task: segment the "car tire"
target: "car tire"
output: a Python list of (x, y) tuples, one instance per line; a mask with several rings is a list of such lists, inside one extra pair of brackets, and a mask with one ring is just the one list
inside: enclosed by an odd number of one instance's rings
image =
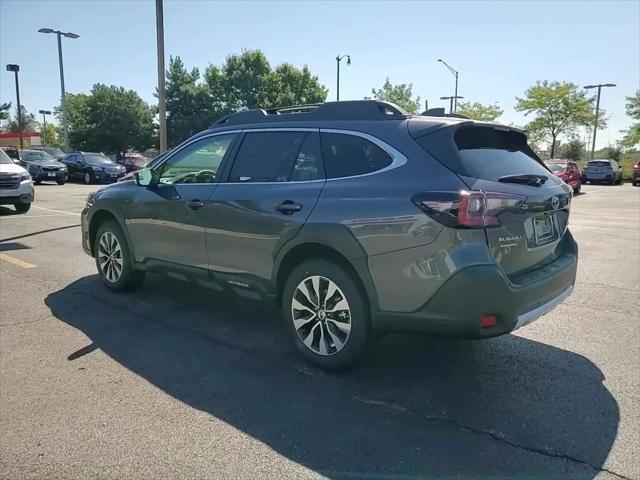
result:
[(90, 184), (94, 183), (93, 175), (91, 173), (87, 172), (85, 172), (83, 176), (83, 180), (86, 185), (90, 185)]
[(352, 273), (335, 263), (322, 259), (313, 259), (301, 263), (292, 271), (287, 280), (282, 293), (282, 313), (297, 349), (307, 361), (325, 370), (341, 370), (355, 365), (365, 358), (371, 347), (371, 332), (369, 303), (361, 285)]
[(56, 180), (56, 183), (59, 185), (64, 185), (66, 182), (66, 180)]
[(31, 204), (32, 203), (26, 203), (20, 202), (14, 204), (14, 207), (17, 213), (26, 213), (30, 210)]
[(127, 291), (140, 287), (144, 281), (146, 272), (135, 269), (132, 265), (131, 252), (124, 234), (116, 221), (105, 221), (98, 229), (93, 244), (95, 262), (99, 274), (105, 285), (113, 291)]
[(574, 189), (573, 191), (575, 195), (576, 195), (580, 194), (581, 190), (581, 185), (580, 185), (575, 188)]
[(39, 185), (43, 182), (40, 180), (35, 180), (32, 182), (36, 185)]

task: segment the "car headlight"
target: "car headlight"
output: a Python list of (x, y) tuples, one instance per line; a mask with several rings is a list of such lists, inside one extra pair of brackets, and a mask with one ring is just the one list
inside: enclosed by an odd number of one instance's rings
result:
[(93, 171), (98, 172), (104, 172), (104, 169), (100, 167), (94, 166), (92, 166)]
[(90, 192), (87, 197), (86, 200), (86, 206), (89, 207), (93, 205), (94, 195), (95, 197), (95, 192)]
[(27, 181), (27, 180), (31, 180), (31, 177), (29, 173), (22, 173), (24, 174), (20, 174), (19, 178), (20, 182)]
[(59, 170), (63, 172), (66, 172), (67, 171), (67, 167), (65, 166), (60, 166)]

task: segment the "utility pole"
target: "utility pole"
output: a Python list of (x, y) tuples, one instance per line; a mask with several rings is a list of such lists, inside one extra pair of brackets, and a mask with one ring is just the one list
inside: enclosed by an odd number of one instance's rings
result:
[(597, 96), (595, 117), (594, 126), (593, 136), (592, 141), (591, 160), (593, 160), (595, 151), (596, 138), (597, 128), (598, 128), (599, 110), (601, 91), (602, 87), (615, 87), (615, 84), (599, 84), (595, 85), (588, 85), (583, 88), (590, 89), (597, 88)]
[(347, 65), (349, 66), (351, 63), (350, 55), (338, 55), (336, 56), (337, 68), (337, 75), (336, 96), (336, 101), (339, 101), (340, 93), (340, 63), (342, 59), (346, 57), (347, 59)]
[(20, 149), (24, 149), (23, 136), (23, 127), (20, 97), (18, 71), (19, 73), (19, 65), (15, 64), (9, 64), (5, 66), (7, 71), (14, 72), (15, 78), (15, 83), (17, 102), (17, 109), (19, 137)]
[(64, 73), (62, 49), (61, 37), (63, 36), (68, 38), (75, 39), (79, 38), (79, 35), (71, 32), (63, 32), (59, 30), (54, 30), (50, 28), (42, 28), (37, 31), (40, 33), (49, 34), (51, 33), (56, 34), (57, 38), (58, 55), (60, 75), (61, 95), (61, 102), (63, 134), (63, 142), (66, 151), (68, 148), (68, 125), (66, 111), (66, 93), (64, 81)]
[(450, 113), (453, 113), (457, 111), (457, 99), (462, 97), (458, 97), (458, 84), (459, 72), (448, 64), (442, 59), (436, 60), (441, 63), (454, 75), (455, 79), (455, 87), (454, 94), (452, 102), (452, 105), (450, 109)]
[(51, 115), (51, 111), (45, 110), (39, 110), (39, 113), (42, 114), (43, 120), (42, 136), (43, 140), (43, 146), (46, 146), (46, 115)]
[(158, 84), (159, 114), (159, 141), (160, 153), (165, 152), (167, 148), (166, 115), (165, 84), (165, 66), (164, 43), (163, 10), (163, 0), (156, 0), (156, 19), (157, 41)]

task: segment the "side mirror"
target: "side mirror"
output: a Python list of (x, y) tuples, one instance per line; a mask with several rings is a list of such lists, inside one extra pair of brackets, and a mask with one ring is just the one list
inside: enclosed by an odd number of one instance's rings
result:
[(153, 181), (153, 173), (151, 169), (147, 168), (143, 168), (135, 173), (136, 183), (140, 186), (150, 186)]

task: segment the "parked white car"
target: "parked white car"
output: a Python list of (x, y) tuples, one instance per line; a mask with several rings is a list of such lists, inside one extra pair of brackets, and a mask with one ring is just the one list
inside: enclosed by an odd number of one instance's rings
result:
[(22, 167), (14, 163), (7, 155), (4, 151), (0, 149), (0, 205), (13, 205), (15, 209), (18, 213), (25, 213), (29, 210), (34, 198), (34, 188), (30, 174)]

